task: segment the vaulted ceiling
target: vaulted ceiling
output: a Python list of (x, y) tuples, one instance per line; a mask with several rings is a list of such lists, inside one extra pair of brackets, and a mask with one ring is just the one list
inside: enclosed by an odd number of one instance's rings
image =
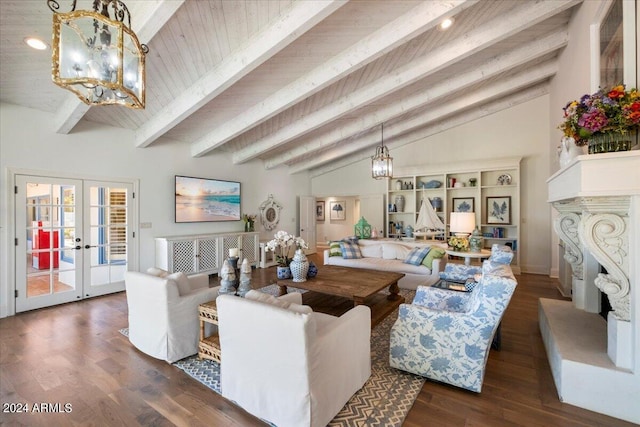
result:
[[(236, 165), (260, 158), (265, 168), (287, 167), (292, 174), (308, 170), (314, 176), (372, 156), (381, 139), (380, 123), (384, 123), (384, 143), (392, 149), (545, 94), (556, 70), (558, 53), (568, 42), (567, 27), (574, 7), (580, 4), (579, 0), (528, 1), (516, 0), (448, 1), (332, 0), (127, 0), (135, 33), (151, 49), (147, 56), (146, 109), (136, 111), (119, 106), (89, 107), (51, 82), (51, 51), (37, 52), (24, 45), (23, 38), (36, 35), (50, 42), (52, 13), (44, 0), (1, 0), (0, 5), (0, 101), (55, 113), (59, 133), (72, 133), (80, 120), (133, 129), (138, 148), (167, 143), (181, 144), (193, 157), (209, 156), (221, 151), (228, 152)], [(454, 25), (446, 31), (437, 26), (446, 17), (454, 17)], [(61, 12), (70, 10), (71, 0), (59, 0)], [(78, 0), (78, 9), (90, 9), (92, 1)]]

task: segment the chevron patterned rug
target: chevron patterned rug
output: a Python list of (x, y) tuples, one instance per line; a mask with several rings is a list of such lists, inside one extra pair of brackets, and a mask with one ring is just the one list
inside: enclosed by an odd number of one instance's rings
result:
[[(370, 378), (360, 391), (356, 393), (330, 423), (329, 426), (343, 426), (347, 427), (362, 426), (401, 426), (403, 422), (425, 381), (422, 377), (394, 369), (389, 366), (389, 342), (390, 330), (397, 317), (397, 309), (372, 329), (371, 341), (372, 373)], [(196, 356), (191, 356), (173, 364), (215, 392), (220, 393), (220, 368), (219, 364), (210, 360), (201, 360)], [(412, 301), (415, 292), (401, 289), (400, 294), (404, 296), (406, 301)], [(259, 290), (269, 293), (277, 293), (277, 286), (272, 285)]]

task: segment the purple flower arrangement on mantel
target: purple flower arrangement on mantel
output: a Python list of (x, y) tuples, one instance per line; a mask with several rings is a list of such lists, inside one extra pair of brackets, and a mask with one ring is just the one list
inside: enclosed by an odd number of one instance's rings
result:
[(625, 151), (630, 149), (633, 136), (640, 124), (640, 92), (635, 88), (626, 91), (624, 85), (617, 85), (606, 91), (602, 89), (593, 94), (582, 96), (579, 101), (575, 100), (570, 102), (563, 108), (564, 114), (564, 122), (559, 125), (565, 136), (578, 146), (588, 145), (590, 154), (613, 151)]

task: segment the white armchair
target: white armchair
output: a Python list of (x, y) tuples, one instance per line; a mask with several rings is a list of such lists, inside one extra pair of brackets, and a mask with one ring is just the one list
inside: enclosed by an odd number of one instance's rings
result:
[(189, 276), (179, 273), (163, 277), (137, 272), (126, 272), (125, 283), (128, 307), (129, 329), (129, 340), (139, 350), (153, 357), (172, 363), (198, 352), (199, 331), (198, 304), (217, 299), (219, 287), (209, 288), (209, 280), (206, 274)]
[(225, 295), (217, 297), (221, 354), (221, 389), (223, 396), (235, 402), (251, 413), (280, 427), (325, 426), (337, 414), (356, 391), (360, 389), (371, 375), (370, 334), (371, 330), (370, 309), (365, 306), (358, 306), (339, 317), (302, 310), (300, 294), (289, 294), (286, 299), (296, 298), (296, 303), (287, 309), (267, 302)]

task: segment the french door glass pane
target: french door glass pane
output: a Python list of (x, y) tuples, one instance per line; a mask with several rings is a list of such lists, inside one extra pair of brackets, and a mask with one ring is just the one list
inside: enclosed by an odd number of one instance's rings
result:
[(75, 225), (75, 200), (76, 188), (72, 185), (63, 185), (35, 182), (28, 182), (26, 186), (26, 261), (26, 269), (27, 297), (33, 297), (70, 291), (75, 289), (76, 266), (74, 249), (76, 236)]
[(91, 286), (105, 284), (123, 280), (127, 261), (127, 243), (128, 223), (127, 188), (92, 186), (89, 191), (90, 205), (90, 243)]

